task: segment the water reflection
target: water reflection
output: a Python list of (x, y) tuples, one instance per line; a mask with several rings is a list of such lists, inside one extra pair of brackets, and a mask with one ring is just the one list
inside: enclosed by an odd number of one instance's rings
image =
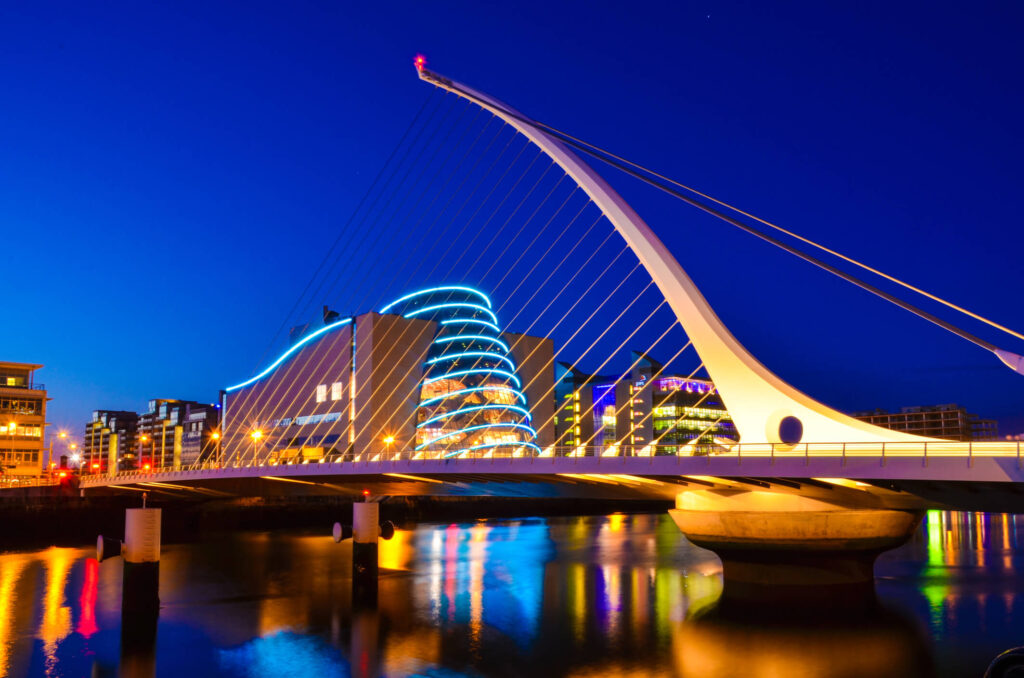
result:
[(56, 652), (57, 644), (71, 632), (71, 608), (64, 605), (65, 599), (64, 591), (71, 564), (74, 558), (74, 549), (52, 548), (45, 552), (44, 563), (47, 571), (43, 613), (37, 636), (43, 641), (43, 651), (45, 658), (46, 676), (53, 675), (57, 661)]
[(721, 599), (720, 563), (711, 553), (689, 546), (666, 516), (647, 515), (481, 521), (400, 529), (392, 541), (382, 543), (378, 608), (354, 609), (351, 600), (351, 546), (322, 535), (252, 533), (165, 547), (162, 568), (160, 624), (141, 634), (142, 624), (120, 625), (120, 562), (97, 563), (85, 549), (49, 549), (35, 553), (0, 555), (0, 675), (93, 675), (285, 676), (522, 675), (587, 676), (630, 675), (727, 676), (978, 675), (998, 652), (1023, 642), (1016, 516), (935, 512), (911, 542), (879, 560), (878, 596), (843, 609), (827, 599), (828, 607), (752, 606)]
[(8, 675), (11, 660), (10, 653), (17, 627), (15, 619), (16, 612), (27, 606), (23, 604), (19, 607), (15, 588), (24, 569), (30, 561), (28, 557), (14, 555), (0, 557), (0, 674)]
[(935, 675), (924, 636), (912, 621), (881, 606), (872, 595), (866, 599), (839, 606), (770, 606), (754, 609), (731, 600), (724, 600), (677, 627), (673, 645), (676, 674), (682, 678), (766, 678), (780, 676), (828, 676), (834, 678), (900, 678)]

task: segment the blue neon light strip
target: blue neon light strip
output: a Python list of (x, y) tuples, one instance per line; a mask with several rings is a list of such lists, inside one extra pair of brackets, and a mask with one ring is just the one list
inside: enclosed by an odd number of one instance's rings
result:
[(405, 314), (406, 319), (424, 313), (449, 308), (469, 308), (483, 312), (489, 315), (494, 323), (497, 323), (496, 315), (491, 311), (482, 305), (466, 302), (453, 302), (434, 305), (412, 310)]
[(504, 370), (489, 368), (485, 369), (476, 369), (464, 370), (450, 373), (424, 380), (423, 384), (427, 385), (444, 379), (472, 374), (483, 374), (494, 373), (502, 375), (514, 381), (517, 387), (522, 387), (521, 381), (513, 374)]
[(447, 320), (442, 320), (439, 324), (444, 325), (455, 323), (470, 323), (483, 325), (492, 328), (496, 331), (501, 332), (500, 328), (495, 324), (490, 322), (476, 319), (451, 319)]
[[(468, 427), (455, 431), (450, 432), (414, 447), (414, 451), (417, 451), (440, 440), (471, 431), (487, 428), (517, 428), (526, 430), (530, 432), (532, 436), (536, 437), (536, 432), (531, 426), (518, 423), (491, 423)], [(503, 444), (516, 445), (525, 444), (527, 443), (505, 443)]]
[(448, 458), (479, 449), (508, 446), (515, 447), (532, 447), (541, 453), (541, 449), (536, 444), (530, 443), (509, 443), (494, 443), (478, 445), (452, 452), (446, 453), (443, 458)]
[(480, 340), (492, 342), (502, 347), (507, 353), (511, 349), (501, 340), (495, 337), (491, 337), (484, 335), (454, 335), (456, 336), (441, 337), (434, 340), (435, 344), (446, 343), (461, 340)]
[(465, 352), (461, 353), (454, 353), (433, 358), (425, 362), (429, 365), (448, 360), (455, 360), (464, 357), (475, 357), (502, 360), (506, 362), (511, 369), (515, 370), (515, 365), (512, 360), (499, 354), (486, 352)]
[(230, 392), (247, 386), (259, 380), (268, 374), (297, 351), (304, 345), (329, 331), (350, 323), (352, 319), (348, 318), (328, 325), (310, 334), (303, 338), (290, 348), (261, 373), (242, 383), (225, 388), (225, 392)]
[(448, 393), (425, 400), (420, 403), (421, 407), (429, 405), (451, 397), (474, 392), (489, 391), (506, 391), (515, 395), (525, 404), (527, 400), (524, 394), (517, 390), (506, 386), (483, 386), (456, 390)]
[(532, 418), (528, 410), (514, 405), (494, 404), (490, 405), (476, 406), (446, 412), (426, 420), (415, 427), (422, 428), (434, 422), (439, 421), (457, 415), (471, 412), (484, 410), (505, 409), (514, 410), (519, 412), (526, 417), (527, 421), (532, 421)]
[(395, 306), (403, 302), (418, 296), (439, 292), (450, 291), (465, 292), (481, 297), (486, 304), (488, 308), (493, 307), (491, 301), (486, 294), (476, 289), (462, 286), (441, 286), (422, 290), (406, 295), (384, 307), (380, 312), (382, 314), (386, 313)]

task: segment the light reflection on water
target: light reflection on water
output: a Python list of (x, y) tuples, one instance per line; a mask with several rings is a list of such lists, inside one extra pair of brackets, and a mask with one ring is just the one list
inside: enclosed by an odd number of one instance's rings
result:
[(667, 516), (649, 515), (478, 521), (401, 530), (380, 548), (379, 606), (373, 610), (352, 610), (350, 588), (351, 546), (334, 544), (327, 534), (250, 533), (164, 547), (161, 574), (161, 610), (155, 648), (121, 647), (120, 561), (97, 564), (88, 549), (59, 549), (0, 555), (0, 675), (95, 676), (134, 675), (207, 676), (519, 676), (739, 676), (980, 675), (997, 652), (1024, 643), (1016, 515), (931, 512), (911, 543), (879, 559), (877, 589), (881, 603), (839, 610), (829, 601), (812, 612), (719, 604), (721, 567), (716, 557), (685, 542)]

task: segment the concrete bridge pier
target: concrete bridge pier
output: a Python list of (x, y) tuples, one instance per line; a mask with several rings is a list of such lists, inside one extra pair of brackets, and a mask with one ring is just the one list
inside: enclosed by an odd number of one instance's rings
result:
[(680, 493), (670, 515), (684, 535), (695, 545), (714, 551), (723, 561), (724, 595), (747, 597), (785, 597), (823, 587), (870, 587), (873, 580), (873, 566), (878, 554), (907, 542), (920, 523), (924, 511), (905, 509), (847, 506), (795, 494), (737, 490), (699, 490)]
[(97, 540), (97, 560), (101, 562), (112, 557), (121, 556), (123, 561), (122, 585), (121, 654), (120, 675), (130, 678), (150, 678), (155, 675), (155, 653), (159, 604), (159, 566), (161, 546), (161, 509), (144, 508), (126, 509), (124, 542), (100, 535)]
[(352, 563), (353, 601), (357, 604), (371, 604), (376, 602), (377, 595), (378, 561), (378, 538), (380, 533), (379, 518), (379, 503), (366, 501), (353, 504), (353, 532)]
[(379, 522), (379, 503), (368, 501), (352, 503), (353, 517), (352, 526), (335, 523), (333, 530), (333, 539), (337, 543), (352, 537), (352, 582), (353, 604), (358, 607), (375, 607), (377, 599), (378, 557), (378, 539), (390, 540), (396, 531), (390, 521)]
[(97, 560), (101, 562), (120, 555), (123, 561), (122, 596), (122, 615), (159, 612), (159, 569), (161, 546), (161, 509), (144, 508), (126, 509), (125, 518), (125, 539), (121, 541), (100, 535), (97, 540)]

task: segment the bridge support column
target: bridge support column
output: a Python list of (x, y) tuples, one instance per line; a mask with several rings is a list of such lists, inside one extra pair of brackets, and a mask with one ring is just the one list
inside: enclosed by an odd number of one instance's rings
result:
[(126, 509), (125, 532), (125, 540), (122, 553), (124, 561), (122, 593), (122, 612), (156, 612), (159, 607), (159, 572), (161, 544), (161, 509), (157, 508)]
[(372, 604), (376, 602), (377, 596), (378, 561), (378, 538), (380, 534), (379, 515), (379, 503), (366, 501), (353, 503), (353, 534), (352, 563), (353, 601), (358, 604)]
[(921, 511), (847, 507), (797, 495), (766, 492), (700, 490), (677, 495), (676, 509), (669, 511), (673, 520), (692, 543), (715, 552), (723, 561), (724, 594), (755, 595), (791, 594), (793, 589), (827, 586), (868, 585), (873, 581), (873, 564), (878, 555), (907, 541), (917, 528), (923, 515)]
[(97, 560), (101, 562), (120, 555), (123, 559), (121, 629), (121, 675), (131, 678), (149, 678), (155, 674), (155, 650), (159, 602), (159, 567), (161, 544), (161, 509), (140, 508), (125, 510), (125, 537), (123, 541), (100, 535), (97, 540)]

